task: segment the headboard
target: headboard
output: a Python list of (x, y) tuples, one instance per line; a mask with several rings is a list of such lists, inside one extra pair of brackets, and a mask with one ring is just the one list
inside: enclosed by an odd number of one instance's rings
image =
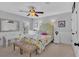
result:
[(54, 33), (54, 27), (52, 23), (53, 22), (43, 22), (40, 27), (40, 30), (38, 30), (42, 33), (43, 32), (48, 34), (49, 35), (53, 35)]

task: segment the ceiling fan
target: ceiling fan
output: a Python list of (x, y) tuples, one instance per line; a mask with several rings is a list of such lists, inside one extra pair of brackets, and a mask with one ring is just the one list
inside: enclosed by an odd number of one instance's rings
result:
[(40, 16), (37, 14), (43, 14), (45, 13), (41, 11), (37, 11), (36, 12), (35, 7), (31, 6), (29, 6), (29, 11), (20, 10), (19, 12), (23, 12), (28, 13), (27, 16), (38, 16), (36, 17)]

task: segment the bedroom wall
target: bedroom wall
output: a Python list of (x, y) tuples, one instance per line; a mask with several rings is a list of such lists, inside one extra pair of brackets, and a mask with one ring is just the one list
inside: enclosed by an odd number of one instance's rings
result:
[[(71, 12), (67, 12), (69, 13), (58, 14), (60, 15), (49, 16), (41, 18), (38, 18), (45, 21), (50, 20), (55, 20), (54, 29), (54, 42), (56, 43), (60, 43), (71, 44), (72, 35), (71, 32), (72, 34), (71, 29)], [(60, 20), (65, 20), (66, 24), (67, 25), (63, 28), (59, 28), (58, 25), (58, 21), (62, 21)], [(57, 36), (55, 33), (57, 30), (59, 32)]]
[[(13, 14), (1, 11), (0, 12), (0, 19), (6, 19), (13, 20), (17, 20), (19, 23), (19, 31), (7, 32), (0, 32), (0, 37), (1, 39), (4, 35), (6, 38), (7, 39), (11, 39), (15, 37), (20, 33), (23, 33), (23, 21), (28, 21), (29, 23), (29, 18), (27, 18)], [(0, 44), (1, 46), (1, 42), (0, 40)]]
[[(40, 18), (38, 20), (42, 20), (45, 21), (45, 22), (49, 20), (56, 20), (55, 24), (54, 24), (55, 26), (54, 26), (55, 28), (54, 28), (54, 40), (55, 40), (55, 43), (61, 43), (62, 42), (62, 43), (68, 43), (69, 44), (71, 43), (72, 36), (71, 36), (71, 13), (64, 13), (64, 14), (54, 15), (54, 16), (47, 16), (47, 17)], [(23, 17), (22, 16), (19, 16), (14, 14), (10, 14), (11, 13), (3, 12), (3, 11), (0, 11), (0, 18), (3, 18), (3, 19), (16, 20), (19, 21), (20, 24), (20, 30), (15, 32), (0, 32), (0, 38), (2, 38), (2, 36), (6, 36), (7, 39), (10, 39), (16, 37), (19, 33), (23, 33), (23, 25), (22, 25), (23, 23), (22, 23), (24, 21), (32, 22), (32, 19), (31, 20), (29, 18)], [(63, 28), (60, 28), (58, 27), (58, 22), (59, 20), (65, 20), (66, 21), (66, 27)], [(59, 33), (57, 36), (55, 35), (55, 31), (58, 31)], [(60, 42), (60, 41), (62, 41)], [(32, 28), (32, 27), (31, 27)], [(1, 43), (0, 43), (1, 44)]]

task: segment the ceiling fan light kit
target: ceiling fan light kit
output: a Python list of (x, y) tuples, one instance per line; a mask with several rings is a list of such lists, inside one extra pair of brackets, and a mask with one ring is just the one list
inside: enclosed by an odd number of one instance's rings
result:
[[(39, 15), (37, 14), (44, 14), (44, 12), (38, 11), (35, 10), (35, 7), (31, 6), (29, 7), (29, 11), (27, 15), (28, 16), (34, 16), (38, 17)], [(21, 11), (23, 12), (22, 9)], [(24, 10), (24, 12), (25, 12), (25, 11)]]

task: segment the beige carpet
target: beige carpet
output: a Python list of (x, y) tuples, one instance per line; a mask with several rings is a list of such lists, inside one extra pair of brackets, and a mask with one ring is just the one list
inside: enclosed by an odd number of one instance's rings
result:
[[(32, 54), (33, 57), (74, 57), (76, 55), (74, 55), (72, 47), (70, 45), (58, 44), (54, 44), (53, 43), (49, 44), (46, 48), (45, 51), (40, 54), (41, 55), (35, 55), (35, 53)], [(25, 53), (22, 55), (19, 54), (19, 49), (15, 49), (17, 50), (15, 51), (14, 52), (12, 46), (5, 48), (0, 48), (0, 57), (27, 57), (28, 55), (29, 54)]]

